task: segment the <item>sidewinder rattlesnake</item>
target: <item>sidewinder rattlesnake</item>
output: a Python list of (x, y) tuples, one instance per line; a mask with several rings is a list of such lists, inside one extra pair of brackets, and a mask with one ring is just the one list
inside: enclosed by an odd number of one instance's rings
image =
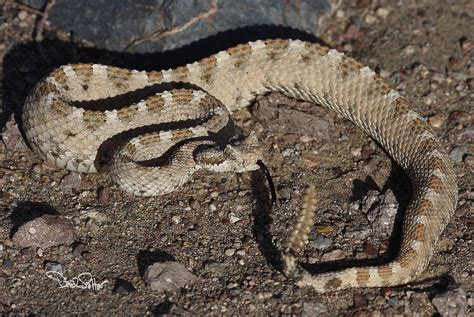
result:
[[(404, 216), (400, 252), (393, 261), (379, 266), (353, 267), (333, 272), (313, 275), (301, 269), (295, 270), (296, 264), (295, 256), (303, 246), (313, 223), (315, 204), (315, 189), (310, 186), (304, 199), (303, 207), (283, 257), (286, 265), (285, 272), (295, 275), (300, 286), (310, 286), (320, 293), (354, 287), (373, 287), (392, 286), (410, 282), (426, 268), (438, 239), (454, 211), (457, 201), (457, 188), (453, 169), (443, 149), (424, 121), (395, 90), (391, 89), (374, 71), (337, 51), (312, 43), (295, 40), (264, 40), (238, 45), (194, 63), (168, 70), (145, 72), (93, 64), (78, 64), (62, 66), (38, 83), (26, 102), (23, 114), (23, 125), (29, 143), (33, 150), (48, 162), (73, 171), (94, 172), (99, 169), (98, 150), (104, 140), (128, 130), (152, 125), (165, 126), (160, 132), (149, 132), (134, 138), (120, 148), (121, 154), (115, 154), (113, 178), (124, 189), (137, 195), (160, 195), (171, 191), (188, 180), (199, 167), (214, 170), (241, 172), (256, 169), (256, 161), (262, 157), (253, 135), (242, 141), (228, 141), (234, 131), (226, 109), (231, 111), (248, 106), (257, 95), (278, 91), (290, 97), (313, 102), (333, 110), (351, 121), (380, 144), (407, 173), (413, 185), (412, 197)], [(183, 82), (199, 88), (166, 90), (118, 109), (83, 109), (80, 103), (97, 100), (112, 101), (115, 97), (167, 82)], [(152, 161), (170, 147), (174, 148), (169, 165), (154, 167), (134, 161)], [(170, 126), (163, 123), (198, 121), (194, 127)], [(160, 181), (145, 182), (156, 177), (154, 173), (159, 173)], [(215, 140), (208, 140), (210, 135), (222, 135)]]

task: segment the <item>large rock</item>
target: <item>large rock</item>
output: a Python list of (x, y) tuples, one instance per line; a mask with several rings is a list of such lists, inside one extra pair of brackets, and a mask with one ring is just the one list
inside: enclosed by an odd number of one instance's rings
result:
[[(320, 17), (331, 9), (329, 0), (302, 0), (298, 1), (250, 0), (177, 0), (173, 1), (161, 0), (116, 1), (112, 0), (94, 0), (76, 1), (58, 0), (49, 13), (49, 20), (53, 25), (95, 44), (97, 47), (111, 50), (137, 52), (149, 52), (173, 49), (224, 31), (233, 30), (249, 26), (266, 25), (284, 26), (307, 32), (315, 35), (318, 29)], [(44, 5), (45, 0), (22, 0), (23, 3), (39, 8)], [(268, 34), (259, 34), (263, 36)]]

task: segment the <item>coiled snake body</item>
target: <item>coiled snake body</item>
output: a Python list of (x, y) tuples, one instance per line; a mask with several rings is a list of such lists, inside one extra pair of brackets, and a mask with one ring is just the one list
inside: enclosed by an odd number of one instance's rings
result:
[[(113, 159), (112, 178), (124, 189), (137, 195), (158, 195), (170, 192), (188, 180), (197, 169), (206, 168), (210, 170), (243, 172), (257, 168), (255, 162), (262, 157), (253, 135), (242, 141), (232, 141), (233, 125), (227, 113), (246, 106), (253, 101), (256, 95), (279, 91), (291, 97), (316, 103), (335, 111), (351, 121), (380, 144), (407, 173), (413, 184), (413, 194), (404, 216), (401, 247), (398, 256), (391, 262), (378, 266), (356, 267), (315, 275), (299, 269), (296, 277), (300, 286), (311, 286), (320, 293), (354, 287), (375, 287), (399, 285), (411, 281), (425, 269), (432, 254), (435, 244), (454, 211), (457, 200), (457, 187), (452, 167), (442, 147), (422, 119), (397, 92), (393, 90), (370, 69), (334, 50), (312, 43), (295, 40), (266, 40), (242, 44), (188, 65), (163, 71), (142, 72), (101, 65), (81, 64), (62, 66), (40, 82), (28, 98), (24, 108), (23, 121), (27, 138), (34, 151), (47, 161), (61, 167), (80, 172), (95, 172), (100, 166), (98, 151), (104, 141), (127, 130), (159, 124), (160, 132), (149, 132), (135, 137), (123, 145)], [(202, 89), (176, 89), (162, 92), (117, 108), (93, 109), (81, 106), (95, 100), (112, 101), (118, 96), (141, 90), (167, 82), (186, 82)], [(291, 235), (288, 249), (283, 256), (289, 272), (293, 272), (294, 256), (305, 242), (313, 220), (314, 190), (310, 187), (296, 228)], [(173, 147), (166, 165), (138, 164), (160, 156)], [(163, 123), (194, 121), (191, 127)]]

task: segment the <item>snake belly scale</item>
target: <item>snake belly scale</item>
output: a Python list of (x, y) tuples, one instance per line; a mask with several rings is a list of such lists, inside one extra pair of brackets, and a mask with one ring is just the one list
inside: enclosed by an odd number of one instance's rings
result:
[[(215, 145), (221, 142), (197, 138), (210, 136), (207, 130), (218, 132), (231, 121), (226, 113), (248, 106), (256, 96), (277, 90), (291, 97), (315, 103), (335, 111), (351, 121), (381, 145), (387, 152), (407, 173), (413, 185), (412, 197), (404, 215), (401, 247), (395, 259), (383, 265), (347, 268), (343, 270), (313, 275), (301, 269), (296, 277), (299, 286), (312, 286), (317, 292), (328, 292), (354, 287), (376, 287), (400, 285), (410, 282), (426, 268), (438, 239), (454, 211), (457, 201), (457, 187), (452, 166), (439, 142), (422, 119), (396, 91), (391, 88), (369, 68), (335, 50), (312, 43), (296, 40), (266, 40), (242, 44), (190, 64), (173, 69), (145, 72), (93, 64), (79, 64), (63, 66), (42, 80), (28, 98), (24, 108), (23, 121), (25, 132), (32, 149), (44, 159), (58, 166), (81, 172), (95, 172), (97, 168), (94, 163), (103, 135), (112, 135), (144, 125), (155, 124), (154, 120), (173, 121), (206, 116), (211, 119), (206, 123), (192, 128), (174, 129), (138, 136), (121, 148), (122, 154), (117, 160), (124, 171), (113, 176), (121, 187), (138, 195), (154, 195), (170, 192), (188, 179), (196, 169), (209, 167), (217, 171), (244, 171), (256, 169), (255, 161), (261, 157), (251, 136), (240, 144), (226, 144), (230, 133), (223, 133), (224, 145)], [(168, 166), (187, 171), (178, 182), (169, 174), (165, 179), (167, 189), (155, 191), (149, 185), (134, 187), (143, 180), (136, 181), (132, 187), (127, 179), (139, 171), (168, 173), (166, 169), (152, 171), (151, 167), (137, 167), (134, 160), (148, 160), (154, 151), (162, 154), (162, 149), (182, 142), (191, 136), (196, 138), (178, 147)], [(74, 106), (76, 101), (105, 99), (164, 82), (186, 82), (203, 90), (176, 90), (166, 91), (118, 110), (93, 111)], [(304, 214), (314, 212), (304, 206), (296, 227), (305, 229), (291, 233), (296, 252), (305, 241), (314, 217)], [(313, 206), (311, 197), (306, 199), (305, 206)], [(290, 263), (292, 255), (286, 253), (282, 256)], [(196, 155), (197, 147), (204, 149)], [(169, 111), (158, 111), (167, 107)]]

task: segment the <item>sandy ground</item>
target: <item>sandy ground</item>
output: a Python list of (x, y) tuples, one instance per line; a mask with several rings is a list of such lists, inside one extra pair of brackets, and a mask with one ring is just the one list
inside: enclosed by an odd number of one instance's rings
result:
[[(397, 316), (418, 314), (428, 316), (458, 309), (472, 314), (472, 146), (473, 53), (474, 41), (472, 37), (473, 5), (466, 1), (415, 1), (399, 5), (394, 1), (361, 1), (343, 2), (321, 25), (320, 36), (323, 41), (373, 68), (413, 103), (413, 107), (428, 120), (452, 157), (458, 177), (460, 201), (455, 216), (444, 232), (428, 269), (413, 284), (389, 289), (362, 289), (319, 295), (308, 289), (296, 287), (279, 272), (278, 252), (290, 229), (298, 210), (305, 184), (316, 183), (320, 199), (315, 226), (301, 260), (304, 264), (348, 258), (364, 260), (382, 255), (390, 248), (393, 223), (388, 208), (381, 208), (379, 217), (391, 223), (382, 230), (363, 213), (368, 197), (388, 197), (387, 191), (393, 192), (400, 212), (410, 196), (409, 181), (379, 147), (347, 121), (332, 113), (274, 95), (259, 99), (253, 108), (234, 115), (243, 132), (254, 130), (263, 142), (267, 164), (277, 188), (278, 204), (270, 207), (267, 183), (260, 172), (238, 176), (229, 174), (215, 175), (200, 174), (190, 183), (166, 197), (140, 199), (128, 196), (114, 187), (107, 175), (77, 175), (55, 169), (45, 164), (22, 145), (12, 121), (6, 125), (1, 148), (0, 187), (0, 313), (45, 314), (85, 313), (96, 314), (247, 315), (314, 315)], [(21, 248), (11, 240), (12, 235), (21, 224), (44, 214), (52, 214), (70, 220), (75, 235), (74, 243), (47, 248)], [(184, 288), (168, 291), (153, 291), (144, 281), (144, 269), (156, 261), (174, 261), (183, 265), (195, 275), (195, 281)], [(35, 19), (35, 13), (5, 6), (1, 31), (0, 53), (4, 56), (16, 45), (30, 41)], [(20, 69), (21, 76), (10, 79), (4, 63), (3, 94), (4, 120), (22, 101), (21, 94), (37, 80), (32, 74), (41, 66), (33, 60), (28, 67)], [(69, 279), (87, 271), (99, 282), (108, 281), (101, 290), (62, 288), (45, 274), (57, 262)], [(443, 303), (444, 298), (457, 304), (448, 309)], [(269, 114), (284, 121), (268, 120)]]

